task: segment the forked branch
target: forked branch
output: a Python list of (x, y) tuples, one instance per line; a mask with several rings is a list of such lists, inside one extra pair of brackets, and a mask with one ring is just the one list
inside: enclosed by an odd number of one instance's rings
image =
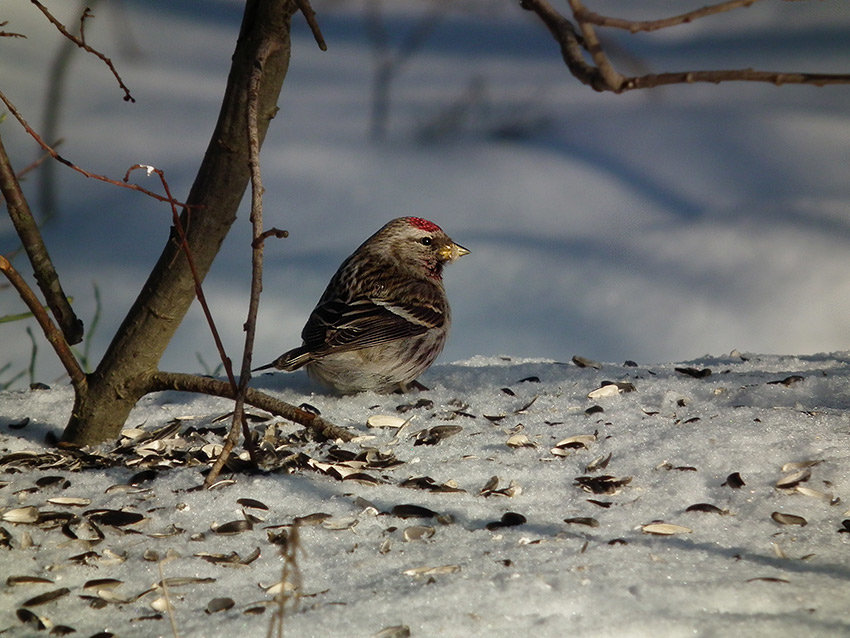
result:
[(689, 23), (697, 19), (749, 6), (761, 0), (731, 0), (710, 5), (697, 10), (658, 20), (636, 21), (599, 15), (585, 8), (582, 0), (568, 0), (575, 23), (557, 11), (548, 0), (521, 0), (521, 7), (536, 14), (561, 48), (562, 57), (570, 72), (580, 81), (598, 91), (608, 91), (619, 93), (630, 90), (651, 88), (670, 84), (715, 83), (738, 81), (771, 83), (776, 85), (791, 84), (803, 84), (819, 86), (850, 83), (850, 74), (811, 73), (741, 69), (721, 69), (668, 72), (629, 77), (618, 72), (605, 53), (604, 47), (596, 33), (595, 26), (623, 29), (632, 33), (647, 32)]
[(129, 88), (125, 85), (110, 58), (109, 58), (86, 43), (84, 37), (84, 24), (86, 19), (94, 16), (87, 7), (80, 19), (80, 28), (81, 36), (78, 37), (69, 32), (63, 24), (53, 16), (45, 6), (37, 0), (30, 0), (47, 18), (60, 32), (63, 36), (81, 48), (98, 58), (106, 64), (124, 92), (123, 100), (131, 102), (136, 102), (130, 93)]

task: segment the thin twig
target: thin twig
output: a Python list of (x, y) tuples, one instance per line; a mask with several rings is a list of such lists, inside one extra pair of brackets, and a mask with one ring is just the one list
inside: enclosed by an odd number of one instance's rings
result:
[(36, 318), (45, 336), (53, 348), (69, 376), (74, 387), (78, 388), (84, 386), (86, 382), (86, 376), (70, 349), (64, 337), (53, 322), (32, 290), (5, 256), (0, 255), (0, 269), (18, 293), (21, 298)]
[[(47, 18), (60, 32), (63, 36), (75, 43), (78, 46), (98, 58), (105, 63), (115, 77), (124, 93), (123, 100), (131, 102), (135, 102), (128, 88), (123, 81), (113, 64), (110, 58), (85, 43), (83, 38), (75, 36), (66, 30), (64, 25), (51, 14), (44, 5), (37, 0), (30, 0)], [(81, 33), (82, 31), (82, 22), (87, 16), (88, 10), (85, 11), (81, 19)]]
[[(25, 167), (16, 173), (16, 177), (20, 179), (36, 169), (48, 159), (52, 157), (50, 154), (45, 152), (35, 160)], [(53, 144), (53, 147), (59, 146), (64, 140), (61, 139)]]
[(255, 248), (265, 241), (268, 238), (272, 236), (279, 239), (282, 238), (287, 238), (289, 235), (288, 231), (275, 228), (271, 228), (263, 232), (257, 237), (252, 241), (252, 248)]
[[(355, 435), (317, 415), (307, 411), (250, 387), (246, 389), (245, 403), (276, 415), (303, 426), (317, 439), (350, 441)], [(146, 386), (151, 392), (171, 390), (175, 391), (200, 393), (230, 399), (235, 399), (234, 388), (228, 383), (218, 379), (182, 373), (156, 371), (146, 380)]]
[(248, 314), (244, 327), (245, 336), (239, 382), (235, 395), (235, 403), (233, 419), (228, 436), (222, 451), (205, 479), (205, 486), (209, 487), (215, 482), (238, 438), (238, 434), (240, 427), (255, 466), (258, 461), (248, 425), (244, 413), (245, 396), (251, 376), (251, 363), (256, 331), (256, 322), (262, 288), (263, 242), (263, 187), (259, 157), (260, 143), (258, 128), (258, 109), (260, 85), (265, 64), (273, 45), (267, 43), (258, 53), (250, 75), (247, 93), (247, 114), (248, 155), (251, 183), (251, 208), (250, 219), (252, 226), (252, 272)]
[(95, 16), (92, 12), (90, 7), (86, 7), (81, 15), (80, 20), (80, 40), (85, 44), (85, 35), (84, 31), (85, 27), (85, 22), (88, 18), (92, 18)]
[[(27, 36), (23, 34), (14, 32), (8, 32), (0, 30), (0, 37), (22, 38), (26, 40)], [(8, 21), (0, 21), (0, 27), (4, 27), (8, 25)]]
[[(88, 178), (93, 179), (131, 190), (135, 190), (162, 202), (171, 202), (170, 198), (164, 196), (136, 185), (125, 182), (114, 180), (108, 177), (85, 170), (62, 156), (43, 140), (30, 126), (15, 106), (1, 90), (0, 99), (5, 105), (9, 111), (41, 148), (49, 154), (52, 158)], [(175, 201), (176, 205), (183, 207), (185, 203)]]
[(190, 249), (183, 224), (177, 211), (177, 204), (171, 197), (170, 188), (162, 170), (152, 166), (135, 165), (129, 168), (124, 180), (129, 178), (130, 171), (139, 170), (144, 170), (149, 174), (154, 173), (159, 177), (164, 190), (171, 203), (173, 223), (178, 235), (181, 247), (192, 275), (195, 288), (195, 293), (206, 319), (222, 361), (229, 382), (235, 390), (237, 386), (230, 358), (226, 354), (225, 350), (204, 293), (200, 276), (195, 265), (194, 258)]
[(616, 71), (606, 55), (593, 27), (589, 22), (585, 21), (580, 17), (584, 9), (581, 0), (569, 0), (569, 3), (579, 24), (584, 41), (584, 47), (590, 53), (599, 72), (606, 84), (616, 92), (624, 81), (624, 77), (620, 73)]
[(740, 8), (748, 7), (760, 0), (729, 0), (729, 1), (703, 7), (696, 10), (663, 19), (643, 21), (635, 21), (601, 15), (588, 10), (582, 7), (578, 12), (573, 7), (573, 13), (577, 20), (591, 23), (601, 26), (627, 30), (632, 33), (653, 31), (689, 23), (697, 19)]
[(37, 224), (30, 209), (0, 138), (0, 190), (5, 201), (7, 210), (32, 266), (38, 285), (66, 340), (70, 344), (79, 343), (83, 337), (83, 324), (75, 314), (62, 287)]
[(324, 39), (317, 21), (315, 12), (310, 5), (310, 0), (296, 0), (296, 4), (301, 12), (304, 16), (307, 23), (310, 28), (316, 42), (321, 51), (327, 51), (327, 46)]

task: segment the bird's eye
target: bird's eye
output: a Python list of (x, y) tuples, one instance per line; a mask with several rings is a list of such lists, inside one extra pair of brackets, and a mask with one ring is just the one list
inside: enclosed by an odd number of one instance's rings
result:
[(422, 245), (429, 246), (432, 244), (432, 239), (429, 237), (424, 237), (419, 240)]

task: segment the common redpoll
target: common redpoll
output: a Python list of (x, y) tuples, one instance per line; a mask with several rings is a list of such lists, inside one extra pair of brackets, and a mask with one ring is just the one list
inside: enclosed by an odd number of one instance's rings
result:
[(291, 372), (304, 366), (311, 377), (339, 393), (348, 394), (363, 391), (389, 392), (398, 389), (405, 391), (416, 378), (429, 367), (445, 346), (450, 323), (450, 311), (442, 280), (442, 266), (470, 252), (451, 240), (437, 224), (417, 217), (403, 217), (392, 220), (369, 238), (343, 262), (329, 283), (301, 333), (303, 345), (286, 352), (270, 364), (257, 369), (275, 368)]

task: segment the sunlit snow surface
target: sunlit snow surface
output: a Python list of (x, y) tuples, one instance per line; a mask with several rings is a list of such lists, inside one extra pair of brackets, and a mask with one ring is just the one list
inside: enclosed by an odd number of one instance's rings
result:
[[(23, 468), (19, 451), (52, 452), (42, 442), (47, 432), (59, 433), (72, 405), (69, 389), (0, 393), (0, 519), (16, 508), (71, 512), (85, 519), (93, 509), (123, 509), (144, 515), (143, 521), (121, 527), (102, 524), (103, 541), (72, 540), (59, 528), (4, 521), (0, 574), (45, 577), (53, 582), (0, 588), (0, 632), (14, 637), (39, 635), (15, 617), (25, 602), (42, 593), (68, 587), (68, 594), (30, 610), (55, 624), (74, 628), (80, 637), (106, 630), (120, 636), (172, 636), (168, 618), (150, 606), (162, 593), (148, 590), (163, 577), (215, 579), (168, 589), (179, 636), (265, 635), (275, 610), (264, 588), (280, 581), (282, 561), (266, 535), (312, 513), (329, 514), (323, 524), (300, 527), (301, 606), (285, 615), (286, 636), (371, 636), (388, 627), (408, 626), (411, 636), (512, 636), (519, 632), (540, 636), (833, 636), (849, 634), (850, 534), (844, 524), (850, 505), (850, 356), (844, 353), (803, 357), (735, 355), (673, 364), (580, 368), (571, 363), (483, 357), (433, 368), (421, 380), (432, 389), (407, 395), (336, 397), (313, 394), (301, 374), (262, 376), (253, 384), (293, 403), (310, 402), (328, 419), (362, 437), (348, 444), (295, 443), (296, 426), (254, 422), (259, 433), (273, 432), (279, 455), (335, 463), (338, 448), (358, 453), (373, 447), (398, 459), (397, 466), (363, 470), (361, 480), (342, 480), (313, 468), (222, 475), (235, 482), (211, 491), (197, 491), (203, 467), (159, 469), (155, 477), (132, 488), (117, 488), (147, 466), (131, 453), (133, 467), (77, 471)], [(223, 400), (169, 393), (147, 396), (132, 414), (127, 426), (153, 432), (180, 417), (183, 440), (174, 435), (159, 444), (167, 451), (185, 444), (187, 429), (210, 427), (231, 405)], [(418, 432), (444, 424), (463, 428), (433, 445), (416, 445)], [(216, 535), (210, 527), (245, 518), (245, 512), (262, 519), (238, 535)], [(104, 595), (132, 602), (90, 604), (101, 595), (85, 583), (106, 577), (122, 582)], [(366, 421), (373, 415), (413, 417), (403, 430), (367, 428)], [(395, 506), (412, 504), (428, 508), (440, 518), (403, 518), (389, 514)], [(425, 477), (463, 491), (440, 492), (400, 486), (404, 480)], [(631, 383), (635, 390), (607, 397), (587, 398), (606, 381)], [(593, 493), (579, 487), (578, 476), (621, 484), (613, 493)], [(257, 548), (261, 555), (247, 565), (213, 564), (203, 554), (250, 556)], [(810, 477), (783, 490), (775, 485), (811, 460)], [(668, 536), (646, 534), (642, 527), (657, 521), (686, 528)], [(486, 528), (510, 511), (527, 520), (517, 527)], [(416, 525), (434, 528), (431, 538), (405, 541), (405, 530)], [(227, 611), (204, 613), (212, 598), (229, 597), (235, 604)], [(77, 507), (48, 503), (54, 497), (86, 497), (91, 503)], [(65, 476), (69, 485), (37, 486), (44, 476)], [(237, 500), (259, 499), (269, 510), (243, 508)], [(782, 524), (771, 517), (775, 512), (800, 517), (795, 524)], [(553, 447), (578, 434), (585, 445)], [(68, 559), (92, 551), (84, 567)], [(712, 372), (699, 379), (674, 368)], [(685, 511), (696, 504), (714, 505), (713, 511)], [(745, 485), (738, 487), (728, 477), (737, 471)], [(164, 463), (165, 453), (148, 457), (148, 463)], [(106, 454), (114, 444), (92, 451)]]

